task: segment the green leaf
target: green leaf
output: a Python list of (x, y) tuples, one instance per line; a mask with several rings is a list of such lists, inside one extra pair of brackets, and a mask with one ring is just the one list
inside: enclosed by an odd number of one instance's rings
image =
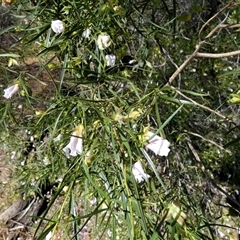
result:
[(4, 54), (0, 54), (0, 57), (6, 57), (17, 58), (22, 57), (18, 54), (10, 53), (6, 53)]

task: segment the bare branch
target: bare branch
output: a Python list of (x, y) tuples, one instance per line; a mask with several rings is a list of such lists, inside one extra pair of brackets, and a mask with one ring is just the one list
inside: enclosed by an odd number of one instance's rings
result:
[(234, 55), (238, 55), (240, 54), (240, 50), (236, 50), (238, 51), (234, 51), (225, 53), (220, 53), (216, 54), (212, 53), (197, 53), (196, 52), (195, 57), (212, 58), (222, 58), (236, 56)]
[(172, 85), (171, 87), (174, 91), (175, 89), (175, 92), (184, 98), (191, 102), (195, 105), (201, 107), (201, 108), (213, 113), (226, 120), (229, 122), (233, 122), (232, 121), (226, 118), (227, 117), (218, 112), (208, 107), (201, 104), (200, 104), (192, 99), (193, 98), (188, 97), (180, 91), (175, 88)]
[(205, 42), (201, 42), (196, 46), (196, 50), (192, 53), (192, 55), (188, 57), (185, 61), (174, 73), (169, 79), (168, 83), (165, 85), (169, 86), (174, 80), (189, 63), (194, 57), (195, 59), (195, 57), (197, 53), (200, 49), (202, 45)]
[[(201, 33), (207, 24), (220, 14), (220, 13), (233, 4), (233, 0), (232, 0), (217, 13), (204, 24), (200, 30), (199, 35), (199, 42), (195, 50), (182, 64), (173, 74), (169, 79), (168, 84), (167, 82), (166, 86), (169, 86), (174, 80), (190, 62), (190, 61), (196, 57), (203, 57), (216, 58), (227, 57), (237, 55), (239, 54), (239, 51), (229, 52), (230, 53), (216, 54), (209, 54), (208, 56), (204, 53), (198, 53), (198, 52), (202, 46), (205, 42), (206, 41), (201, 41), (200, 38)], [(220, 24), (213, 29), (206, 37), (205, 39), (206, 39), (213, 35), (218, 29), (223, 28), (227, 28), (227, 27), (231, 28), (235, 28), (240, 26), (240, 24), (230, 25), (228, 25), (220, 23)]]
[[(234, 1), (232, 0), (219, 11), (206, 22), (201, 28), (198, 35), (199, 41), (200, 42), (201, 42), (201, 38), (200, 36), (204, 28), (214, 19), (222, 12), (227, 8), (231, 6), (232, 5)], [(217, 29), (216, 30), (214, 29), (215, 30), (214, 33)]]
[(231, 154), (231, 151), (222, 147), (222, 146), (213, 141), (202, 136), (201, 135), (190, 131), (184, 130), (184, 132), (185, 132), (192, 135), (200, 138), (203, 139), (203, 140), (208, 142), (214, 145), (222, 150), (227, 152)]

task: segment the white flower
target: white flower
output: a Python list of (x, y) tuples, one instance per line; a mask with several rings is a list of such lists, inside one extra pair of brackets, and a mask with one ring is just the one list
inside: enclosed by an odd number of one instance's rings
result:
[(100, 50), (104, 50), (105, 49), (111, 45), (111, 40), (109, 35), (105, 33), (101, 33), (98, 37), (97, 41), (97, 45)]
[(46, 236), (45, 240), (51, 240), (52, 238), (52, 232), (50, 231)]
[(57, 137), (53, 138), (53, 141), (56, 142), (61, 140), (62, 136), (62, 134), (59, 134)]
[(55, 33), (59, 34), (63, 32), (65, 28), (64, 27), (64, 23), (60, 20), (54, 20), (52, 21), (51, 22), (51, 27), (52, 29)]
[(113, 54), (109, 54), (105, 56), (106, 60), (106, 65), (111, 67), (115, 66), (116, 56)]
[(87, 29), (83, 31), (82, 36), (83, 38), (90, 39), (91, 30), (92, 29), (88, 28)]
[(146, 180), (151, 176), (147, 174), (146, 174), (143, 169), (142, 166), (141, 162), (139, 161), (137, 162), (134, 164), (133, 164), (132, 168), (132, 172), (134, 176), (136, 181), (139, 183)]
[(17, 84), (15, 84), (11, 86), (4, 90), (4, 97), (8, 99), (12, 97), (17, 91), (18, 93), (19, 87), (19, 85)]
[(46, 165), (49, 165), (50, 163), (50, 161), (48, 157), (46, 156), (45, 156), (42, 161), (44, 161), (42, 162)]
[(74, 156), (74, 157), (82, 153), (83, 151), (83, 142), (82, 138), (83, 134), (83, 126), (81, 125), (79, 125), (74, 131), (72, 134), (72, 138), (71, 136), (70, 141), (63, 149), (68, 159), (69, 157), (70, 156)]
[(151, 150), (152, 151), (157, 155), (162, 156), (168, 156), (169, 150), (170, 152), (169, 145), (170, 147), (170, 142), (157, 135), (156, 135), (152, 138), (151, 138), (154, 134), (153, 132), (149, 131), (146, 134), (149, 140), (147, 141), (146, 148)]

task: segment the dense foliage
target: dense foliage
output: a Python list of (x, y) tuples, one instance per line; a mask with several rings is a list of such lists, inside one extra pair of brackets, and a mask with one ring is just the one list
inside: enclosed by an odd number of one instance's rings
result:
[[(48, 205), (38, 222), (35, 233), (42, 240), (50, 231), (57, 236), (62, 234), (63, 239), (174, 239), (234, 239), (226, 231), (238, 229), (239, 221), (221, 205), (234, 202), (234, 215), (238, 214), (239, 204), (235, 190), (239, 189), (238, 173), (240, 169), (239, 159), (240, 153), (239, 104), (239, 29), (240, 1), (208, 1), (143, 1), (131, 0), (127, 1), (113, 0), (106, 1), (84, 0), (28, 1), (20, 0), (6, 7), (5, 14), (9, 11), (12, 15), (11, 22), (2, 27), (1, 34), (11, 42), (0, 47), (1, 89), (16, 84), (19, 88), (10, 98), (1, 100), (1, 138), (10, 156), (13, 152), (17, 167), (16, 176), (19, 182), (18, 193), (23, 193), (26, 198), (42, 194), (42, 190), (50, 186), (52, 190)], [(146, 136), (150, 132), (171, 142), (170, 153), (154, 152), (150, 146), (152, 138)], [(146, 176), (140, 183), (132, 171), (135, 162), (141, 162)], [(78, 141), (77, 149), (73, 150), (71, 144)], [(108, 62), (109, 57), (117, 60)]]

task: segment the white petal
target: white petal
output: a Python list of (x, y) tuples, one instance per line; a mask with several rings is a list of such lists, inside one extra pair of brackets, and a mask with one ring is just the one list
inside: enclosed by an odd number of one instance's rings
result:
[(62, 21), (60, 20), (53, 20), (51, 23), (51, 27), (54, 32), (58, 34), (62, 33), (64, 30), (64, 25)]
[(97, 45), (100, 50), (104, 50), (105, 49), (111, 45), (111, 40), (109, 35), (105, 34), (100, 34), (98, 37), (97, 41)]
[(77, 154), (81, 154), (83, 151), (83, 149), (82, 138), (78, 138), (77, 145), (76, 146), (76, 150)]
[(136, 181), (139, 183), (146, 180), (151, 176), (147, 174), (146, 174), (143, 169), (142, 166), (141, 162), (137, 161), (139, 162), (137, 162), (134, 164), (133, 164), (132, 168), (132, 172)]
[(88, 28), (87, 29), (83, 31), (82, 36), (84, 38), (89, 39), (90, 38), (91, 30), (92, 29)]
[(70, 157), (69, 152), (70, 154), (70, 149), (68, 148), (68, 144), (67, 146), (63, 148), (63, 150), (67, 158), (69, 158)]
[(45, 240), (51, 240), (52, 238), (52, 232), (50, 231), (46, 236)]
[(106, 64), (107, 66), (111, 66), (111, 67), (115, 66), (116, 56), (113, 54), (109, 54), (105, 56), (106, 60)]
[(19, 89), (19, 85), (17, 84), (15, 84), (11, 86), (6, 89), (4, 89), (4, 97), (8, 99), (12, 97), (16, 92), (18, 92)]
[(64, 147), (63, 150), (68, 158), (70, 157), (68, 156), (72, 156), (76, 157), (77, 155), (82, 153), (83, 152), (83, 148), (82, 139), (83, 138), (77, 137), (73, 135), (70, 139), (70, 141), (67, 145), (67, 146)]
[(57, 137), (53, 138), (53, 141), (56, 142), (61, 140), (62, 136), (60, 133)]
[[(169, 150), (170, 142), (165, 139), (164, 139), (161, 137), (156, 135), (151, 139), (148, 142), (148, 144), (146, 144), (146, 148), (151, 150), (152, 151), (157, 155), (162, 156), (168, 156), (170, 149)], [(154, 134), (155, 133), (149, 132), (148, 133), (148, 137), (151, 138)]]

